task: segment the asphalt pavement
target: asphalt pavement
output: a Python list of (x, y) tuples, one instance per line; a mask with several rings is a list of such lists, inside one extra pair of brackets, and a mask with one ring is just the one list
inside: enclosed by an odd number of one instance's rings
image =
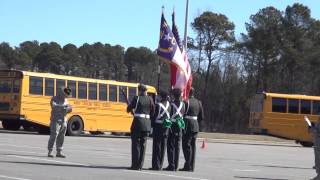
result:
[[(131, 154), (130, 150), (131, 146), (130, 138), (126, 137), (104, 136), (94, 137), (96, 136), (66, 137), (65, 142), (65, 148), (64, 152), (68, 157), (64, 159), (58, 158), (48, 158), (46, 147), (49, 136), (45, 135), (39, 135), (35, 133), (14, 132), (0, 131), (0, 179), (33, 180), (53, 180), (57, 179), (66, 180), (94, 180), (107, 179), (114, 180), (121, 179), (154, 180), (171, 179), (212, 180), (247, 179), (252, 180), (256, 179), (271, 180), (300, 180), (309, 179), (315, 176), (315, 170), (311, 168), (314, 164), (314, 157), (313, 148), (305, 148), (298, 145), (288, 143), (282, 144), (270, 142), (257, 144), (255, 141), (245, 140), (214, 139), (211, 141), (205, 141), (201, 138), (197, 143), (197, 155), (195, 172), (186, 172), (152, 171), (147, 169), (151, 166), (152, 139), (148, 140), (147, 150), (144, 167), (142, 171), (126, 170), (130, 166), (131, 158)], [(180, 169), (183, 165), (184, 159), (181, 151), (180, 158)], [(164, 167), (167, 165), (166, 159)]]

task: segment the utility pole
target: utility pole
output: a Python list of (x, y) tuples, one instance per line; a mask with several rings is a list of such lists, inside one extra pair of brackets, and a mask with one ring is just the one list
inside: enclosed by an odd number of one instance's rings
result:
[(185, 23), (184, 38), (184, 46), (186, 52), (187, 50), (187, 33), (188, 19), (188, 8), (189, 0), (186, 0), (186, 8), (185, 19)]

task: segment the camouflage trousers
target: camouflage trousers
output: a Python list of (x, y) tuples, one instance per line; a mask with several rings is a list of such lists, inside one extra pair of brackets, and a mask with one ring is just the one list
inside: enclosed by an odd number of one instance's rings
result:
[(51, 120), (50, 125), (50, 137), (48, 143), (48, 150), (51, 151), (53, 150), (54, 143), (56, 142), (56, 148), (57, 152), (58, 152), (62, 151), (63, 147), (64, 139), (66, 133), (67, 127), (67, 122), (64, 120)]

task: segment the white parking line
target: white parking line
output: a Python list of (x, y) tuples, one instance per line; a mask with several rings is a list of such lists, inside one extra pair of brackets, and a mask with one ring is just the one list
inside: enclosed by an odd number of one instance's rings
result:
[[(27, 151), (21, 151), (17, 150), (5, 149), (1, 148), (0, 151), (10, 152), (19, 153), (24, 153), (33, 154), (46, 156), (48, 154), (35, 152)], [(8, 153), (7, 155), (9, 155)]]
[[(41, 153), (39, 152), (23, 151), (16, 150), (6, 149), (1, 148), (0, 151), (0, 152), (13, 153), (23, 153), (39, 155), (46, 156), (48, 155), (42, 151)], [(128, 157), (128, 154), (114, 153), (100, 152), (104, 154), (104, 157), (116, 159), (130, 159), (130, 157)], [(85, 150), (77, 150), (75, 151), (82, 152), (88, 152)], [(65, 152), (74, 152), (74, 150), (65, 150)], [(151, 158), (146, 157), (145, 159), (147, 160), (151, 160)], [(10, 154), (5, 154), (8, 155)], [(1, 153), (0, 155), (1, 157)]]
[(233, 171), (244, 172), (256, 172), (260, 170), (252, 169), (233, 169)]
[(19, 180), (30, 180), (32, 179), (28, 179), (15, 177), (8, 176), (0, 175), (0, 178), (10, 179)]
[(192, 177), (180, 176), (167, 174), (159, 173), (150, 172), (142, 171), (141, 171), (125, 170), (123, 171), (135, 173), (148, 174), (153, 175), (164, 176), (176, 178), (183, 179), (187, 179), (202, 180), (208, 180), (210, 179), (198, 178)]
[(25, 159), (39, 160), (41, 161), (54, 162), (62, 164), (72, 165), (85, 166), (89, 166), (85, 164), (71, 162), (65, 161), (61, 161), (46, 159), (32, 157), (28, 157), (15, 155), (7, 155), (7, 156), (20, 158)]
[[(29, 157), (14, 155), (6, 155), (6, 156), (19, 158), (26, 159), (36, 160), (43, 161), (52, 162), (69, 165), (76, 165), (86, 167), (91, 167), (91, 165), (78, 163), (65, 161), (61, 161), (46, 159), (41, 158)], [(210, 179), (198, 178), (192, 177), (180, 176), (167, 174), (159, 173), (150, 172), (142, 171), (122, 170), (124, 171), (132, 173), (137, 173), (148, 174), (161, 176), (165, 176), (174, 178), (185, 179), (202, 180), (208, 180)], [(19, 180), (28, 180), (26, 179), (16, 179)]]
[[(119, 153), (112, 153), (117, 151), (115, 151), (107, 152), (107, 150), (105, 151), (97, 151), (100, 153), (105, 154), (107, 154), (103, 156), (109, 156), (107, 157), (114, 158), (129, 159), (128, 155), (130, 155), (131, 154)], [(46, 147), (40, 148), (42, 147), (37, 147), (22, 145), (5, 144), (1, 144), (0, 142), (0, 146), (13, 147), (26, 148), (33, 149), (37, 149), (46, 150)], [(75, 152), (73, 151), (82, 152), (94, 151), (96, 150), (88, 149), (83, 149), (83, 150), (78, 148), (76, 149), (68, 148), (70, 149), (66, 149), (65, 152)], [(20, 151), (5, 149), (1, 148), (0, 151), (3, 150), (15, 152), (20, 152), (31, 153), (36, 154), (33, 152), (24, 151)], [(147, 157), (145, 157), (145, 160), (152, 160)], [(39, 154), (41, 153), (36, 153)]]
[(31, 146), (21, 145), (16, 145), (8, 144), (4, 144), (0, 143), (0, 146), (4, 146), (19, 147), (25, 148), (36, 149), (43, 149), (45, 148)]
[[(96, 151), (98, 150), (99, 152), (110, 151), (117, 151), (117, 149), (113, 148), (103, 148), (103, 147), (95, 149), (84, 149), (89, 147), (87, 146), (66, 146), (69, 147), (65, 150), (68, 151)], [(43, 150), (43, 149), (47, 150), (47, 147), (38, 147), (23, 145), (6, 144), (0, 143), (0, 146), (15, 147), (24, 148), (35, 149), (39, 149)], [(127, 157), (127, 154), (123, 154), (126, 155)]]

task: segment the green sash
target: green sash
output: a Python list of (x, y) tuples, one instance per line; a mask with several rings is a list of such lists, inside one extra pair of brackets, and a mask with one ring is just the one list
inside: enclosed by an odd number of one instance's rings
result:
[(169, 119), (164, 119), (163, 124), (164, 127), (166, 128), (170, 128), (172, 125), (172, 121)]
[(176, 117), (176, 122), (179, 128), (181, 129), (185, 129), (185, 123), (182, 117), (178, 117), (177, 119)]

